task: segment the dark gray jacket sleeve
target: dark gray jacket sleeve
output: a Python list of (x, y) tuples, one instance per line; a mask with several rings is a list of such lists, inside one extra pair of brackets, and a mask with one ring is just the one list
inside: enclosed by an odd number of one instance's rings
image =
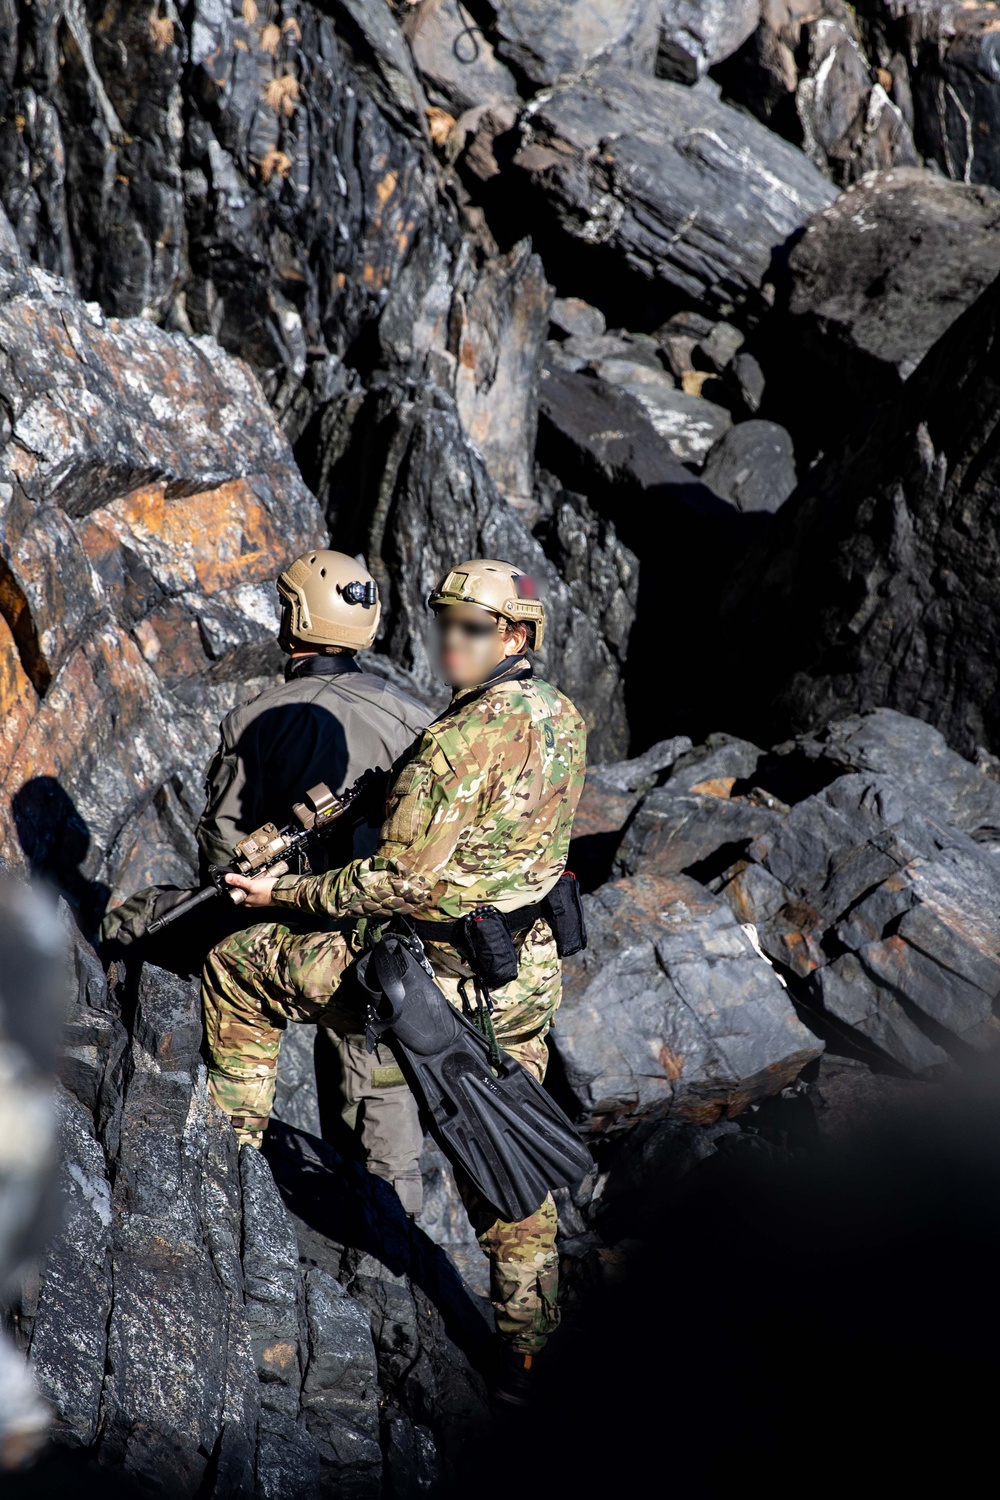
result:
[(196, 832), (203, 879), (208, 865), (227, 863), (231, 857), (233, 848), (242, 836), (238, 825), (243, 806), (246, 780), (245, 767), (235, 747), (240, 735), (235, 732), (234, 715), (230, 713), (220, 727), (220, 745), (207, 769), (205, 785), (206, 801)]

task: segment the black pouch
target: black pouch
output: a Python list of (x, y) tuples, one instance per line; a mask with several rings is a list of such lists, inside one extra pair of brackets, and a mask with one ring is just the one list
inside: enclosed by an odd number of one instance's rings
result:
[(518, 956), (512, 936), (500, 912), (493, 906), (483, 905), (463, 919), (463, 947), (468, 955), (474, 972), (488, 990), (499, 988), (516, 978), (518, 971)]
[(585, 949), (587, 945), (585, 921), (578, 880), (572, 872), (565, 870), (545, 899), (546, 917), (553, 934), (559, 956), (567, 957)]

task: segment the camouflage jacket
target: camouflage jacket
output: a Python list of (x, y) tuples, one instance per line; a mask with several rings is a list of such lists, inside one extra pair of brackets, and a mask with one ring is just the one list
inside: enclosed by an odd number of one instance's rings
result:
[(430, 725), (412, 751), (397, 764), (376, 854), (324, 875), (279, 878), (272, 897), (277, 904), (343, 917), (402, 912), (429, 919), (456, 918), (486, 902), (508, 912), (539, 899), (552, 888), (565, 866), (573, 817), (584, 782), (586, 730), (576, 707), (551, 685), (534, 677), (526, 660), (516, 657), (484, 692), (481, 687), (457, 692), (448, 710)]

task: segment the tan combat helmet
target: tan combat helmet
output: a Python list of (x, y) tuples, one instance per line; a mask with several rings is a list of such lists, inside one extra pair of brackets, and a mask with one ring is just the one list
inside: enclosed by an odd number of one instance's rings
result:
[(372, 645), (378, 628), (381, 609), (376, 583), (364, 566), (349, 556), (337, 551), (316, 549), (298, 558), (277, 579), (277, 589), (285, 607), (282, 636), (287, 631), (295, 641), (321, 649), (331, 646), (362, 650)]
[(510, 563), (493, 559), (475, 559), (461, 563), (450, 571), (428, 597), (428, 603), (432, 609), (460, 603), (474, 604), (510, 621), (534, 626), (533, 649), (540, 649), (544, 638), (545, 608), (530, 577)]

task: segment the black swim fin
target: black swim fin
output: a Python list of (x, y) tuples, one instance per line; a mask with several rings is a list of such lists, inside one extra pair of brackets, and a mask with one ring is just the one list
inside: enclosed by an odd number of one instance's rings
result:
[(420, 958), (420, 941), (388, 934), (358, 961), (357, 976), (373, 1002), (369, 1020), (369, 1039), (387, 1040), (427, 1118), (430, 1131), (450, 1161), (463, 1169), (483, 1198), (496, 1209), (500, 1219), (515, 1223), (535, 1212), (553, 1187), (576, 1185), (593, 1165), (591, 1155), (563, 1111), (524, 1067), (504, 1052), (498, 1070), (491, 1069), (489, 1045), (483, 1035), (451, 1005)]

